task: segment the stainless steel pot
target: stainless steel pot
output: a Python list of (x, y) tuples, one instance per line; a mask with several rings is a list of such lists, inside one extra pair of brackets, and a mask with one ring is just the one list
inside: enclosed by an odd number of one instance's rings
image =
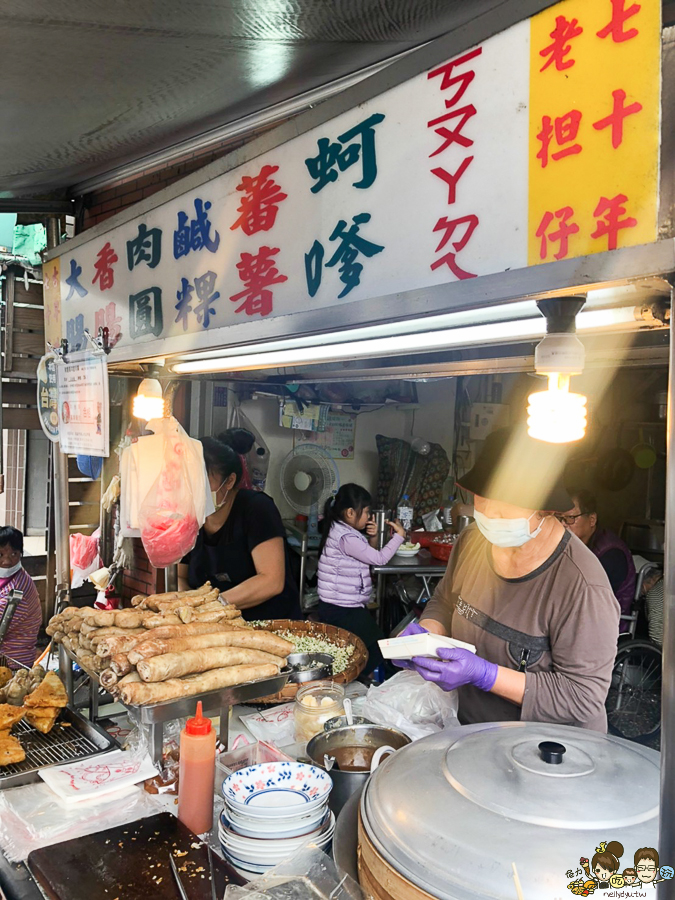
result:
[[(307, 755), (317, 767), (324, 768), (324, 756), (335, 757), (337, 754), (339, 764), (340, 752), (350, 748), (357, 748), (367, 751), (389, 746), (397, 750), (410, 743), (410, 739), (404, 734), (396, 729), (377, 725), (356, 725), (337, 729), (317, 735), (311, 739), (307, 746)], [(330, 770), (333, 786), (329, 804), (336, 816), (352, 794), (362, 789), (370, 776), (370, 765), (360, 770), (343, 770), (336, 766)]]

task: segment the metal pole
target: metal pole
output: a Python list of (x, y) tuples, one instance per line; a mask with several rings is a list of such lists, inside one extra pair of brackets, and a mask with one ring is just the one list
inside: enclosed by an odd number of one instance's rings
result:
[[(664, 863), (675, 858), (675, 331), (671, 318), (669, 353), (667, 417), (666, 526), (664, 556), (664, 573), (665, 579), (664, 602), (662, 701), (661, 753), (661, 784), (659, 854)], [(672, 897), (672, 882), (665, 882), (657, 887), (658, 898)], [(671, 311), (672, 307), (673, 290), (671, 285)]]
[[(52, 443), (53, 463), (54, 489), (56, 588), (57, 612), (68, 602), (70, 593), (69, 518), (68, 460), (66, 455), (61, 452), (59, 443)], [(60, 223), (58, 217), (49, 217), (47, 221), (47, 238), (48, 248), (52, 249), (60, 244)]]

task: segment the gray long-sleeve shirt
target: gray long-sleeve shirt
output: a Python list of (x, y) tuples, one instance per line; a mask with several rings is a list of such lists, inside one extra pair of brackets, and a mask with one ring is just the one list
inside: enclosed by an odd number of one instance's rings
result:
[(459, 718), (462, 723), (519, 720), (574, 725), (600, 731), (607, 731), (605, 703), (616, 653), (620, 610), (605, 573), (596, 556), (575, 536), (567, 532), (550, 558), (534, 572), (518, 579), (506, 579), (496, 574), (492, 566), (491, 547), (474, 525), (463, 532), (453, 551), (447, 570), (422, 616), (440, 622), (450, 636), (476, 645), (478, 655), (507, 668), (517, 669), (521, 660), (518, 639), (505, 638), (486, 630), (499, 631), (499, 625), (548, 642), (551, 648), (531, 652), (526, 672), (526, 685), (522, 708), (505, 699), (471, 686), (460, 688)]

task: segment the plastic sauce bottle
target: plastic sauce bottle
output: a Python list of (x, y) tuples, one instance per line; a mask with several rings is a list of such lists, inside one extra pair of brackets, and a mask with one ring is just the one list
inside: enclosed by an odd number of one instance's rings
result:
[(413, 518), (413, 508), (409, 500), (409, 495), (404, 493), (402, 500), (399, 505), (397, 511), (397, 517), (403, 526), (406, 532), (408, 533), (412, 530)]
[(213, 823), (216, 735), (210, 719), (203, 717), (201, 700), (197, 703), (196, 716), (187, 720), (185, 728), (181, 731), (180, 740), (179, 792), (178, 803), (178, 819), (195, 834), (199, 835), (212, 830)]

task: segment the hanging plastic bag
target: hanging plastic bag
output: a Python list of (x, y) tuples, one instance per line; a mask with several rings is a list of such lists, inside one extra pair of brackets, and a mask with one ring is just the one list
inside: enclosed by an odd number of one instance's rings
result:
[(363, 707), (362, 714), (373, 723), (396, 727), (414, 740), (424, 737), (459, 723), (457, 719), (458, 701), (457, 691), (445, 692), (437, 685), (422, 678), (416, 671), (402, 671), (380, 685), (369, 689)]
[(90, 536), (77, 533), (70, 535), (71, 584), (72, 590), (80, 587), (92, 572), (100, 568), (101, 564), (99, 548), (100, 529)]
[(190, 439), (180, 425), (176, 430), (164, 435), (164, 446), (161, 467), (157, 478), (140, 506), (139, 513), (139, 522), (142, 542), (151, 564), (157, 568), (163, 568), (178, 562), (194, 547), (200, 529), (192, 493), (188, 458), (191, 452)]

